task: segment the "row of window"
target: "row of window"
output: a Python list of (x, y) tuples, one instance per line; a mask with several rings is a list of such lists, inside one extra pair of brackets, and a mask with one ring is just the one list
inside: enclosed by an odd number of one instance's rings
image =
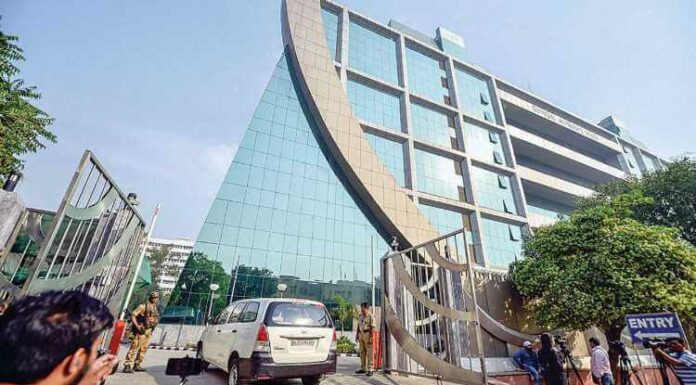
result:
[[(495, 123), (497, 122), (491, 101), (491, 94), (489, 84), (485, 78), (456, 67), (456, 82), (449, 82), (443, 60), (435, 58), (408, 45), (405, 49), (404, 65), (408, 79), (408, 87), (415, 94), (430, 100), (450, 106), (452, 105), (450, 83), (457, 87), (460, 108), (473, 117)], [(351, 20), (349, 24), (348, 66), (365, 74), (382, 80), (393, 85), (399, 85), (397, 45), (394, 38), (386, 36), (356, 20)], [(322, 17), (327, 43), (332, 58), (338, 58), (337, 45), (339, 23), (337, 14), (330, 10), (322, 9)]]
[(260, 304), (257, 302), (237, 302), (228, 307), (219, 314), (215, 321), (215, 324), (238, 323), (252, 322), (256, 321)]

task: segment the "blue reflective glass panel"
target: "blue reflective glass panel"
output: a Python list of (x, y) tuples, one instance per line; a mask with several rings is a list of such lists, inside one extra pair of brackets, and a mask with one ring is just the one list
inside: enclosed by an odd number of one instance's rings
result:
[(395, 85), (399, 83), (397, 68), (396, 48), (396, 44), (395, 40), (369, 29), (358, 23), (351, 21), (349, 25), (349, 46), (348, 63), (350, 67)]
[(408, 76), (408, 86), (410, 91), (420, 96), (430, 99), (439, 103), (443, 103), (443, 96), (449, 96), (449, 91), (447, 87), (446, 78), (447, 78), (443, 63), (439, 60), (430, 57), (420, 52), (407, 47), (406, 50), (406, 65)]
[(472, 117), (497, 123), (496, 116), (493, 109), (492, 95), (486, 80), (476, 75), (470, 73), (461, 69), (455, 69), (457, 86), (457, 95), (460, 107), (464, 112)]
[(385, 92), (351, 79), (348, 79), (347, 90), (352, 109), (356, 116), (360, 119), (375, 125), (396, 131), (401, 131), (402, 124), (401, 115), (400, 98), (392, 94)]
[(511, 189), (510, 177), (480, 168), (473, 165), (470, 171), (475, 188), (477, 203), (480, 206), (503, 212), (518, 214), (512, 188)]
[(381, 160), (394, 177), (400, 186), (406, 187), (406, 170), (404, 162), (404, 145), (400, 143), (370, 133), (366, 133), (367, 138), (372, 148), (378, 155)]
[(489, 266), (499, 268), (508, 268), (510, 263), (522, 258), (521, 226), (511, 225), (486, 218), (482, 218), (482, 235), (485, 245), (485, 249)]
[(416, 138), (427, 142), (449, 148), (453, 147), (452, 144), (452, 138), (456, 141), (457, 136), (455, 127), (449, 127), (454, 125), (454, 119), (449, 117), (445, 114), (432, 109), (415, 103), (411, 103), (411, 123), (413, 135)]
[(496, 151), (500, 154), (505, 164), (507, 163), (505, 152), (499, 133), (487, 129), (475, 124), (464, 122), (465, 151), (473, 158), (490, 163), (496, 163), (494, 155)]
[(338, 54), (337, 51), (337, 45), (338, 27), (339, 23), (338, 20), (338, 15), (332, 11), (322, 8), (322, 17), (325, 35), (331, 58), (336, 60)]
[(418, 190), (423, 192), (448, 198), (455, 200), (465, 201), (463, 182), (463, 177), (458, 171), (457, 161), (419, 149), (415, 149), (416, 177)]

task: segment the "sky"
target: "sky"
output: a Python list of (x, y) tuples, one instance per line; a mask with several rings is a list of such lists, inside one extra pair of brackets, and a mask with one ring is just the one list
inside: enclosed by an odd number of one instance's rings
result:
[[(56, 119), (52, 127), (59, 141), (39, 153), (26, 156), (25, 177), (18, 190), (27, 206), (55, 210), (85, 148), (93, 151), (124, 191), (138, 193), (141, 213), (148, 221), (157, 202), (163, 206), (153, 236), (195, 238), (282, 50), (279, 0), (209, 0), (205, 1), (155, 0), (94, 1), (90, 0), (1, 0), (0, 5), (0, 31), (19, 36), (27, 61), (21, 64), (21, 76), (29, 85), (36, 85), (44, 97), (37, 104)], [(611, 114), (624, 121), (631, 134), (665, 159), (696, 150), (696, 123), (689, 117), (696, 102), (696, 24), (690, 22), (696, 15), (696, 2), (667, 0), (512, 1), (508, 0), (346, 0), (340, 3), (385, 25), (392, 18), (431, 36), (439, 25), (464, 37), (469, 61), (510, 82), (594, 123)]]

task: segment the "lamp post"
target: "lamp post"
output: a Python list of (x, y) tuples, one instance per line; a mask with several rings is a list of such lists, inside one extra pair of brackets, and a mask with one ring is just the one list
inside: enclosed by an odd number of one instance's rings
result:
[(280, 294), (280, 298), (283, 298), (283, 294), (287, 289), (287, 284), (283, 283), (281, 283), (277, 285), (277, 289)]
[(210, 294), (210, 300), (207, 314), (207, 318), (210, 319), (213, 305), (214, 293), (216, 291), (219, 289), (219, 285), (214, 283), (209, 284)]

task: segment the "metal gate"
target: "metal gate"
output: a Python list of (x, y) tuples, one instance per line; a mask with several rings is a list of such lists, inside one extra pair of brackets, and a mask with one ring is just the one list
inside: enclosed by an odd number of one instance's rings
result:
[(0, 272), (4, 284), (0, 293), (0, 298), (23, 294), (32, 294), (47, 290), (81, 290), (103, 301), (115, 315), (119, 313), (129, 280), (134, 270), (134, 255), (138, 251), (144, 230), (144, 221), (101, 164), (89, 150), (85, 152), (56, 213), (28, 210), (22, 230), (15, 243), (14, 250), (0, 262)]
[(384, 285), (383, 312), (383, 329), (385, 333), (384, 370), (435, 376), (447, 381), (471, 384), (484, 384), (487, 380), (481, 338), (481, 330), (478, 315), (472, 261), (467, 252), (465, 230), (462, 229), (406, 250), (390, 252), (382, 258), (382, 273)]

